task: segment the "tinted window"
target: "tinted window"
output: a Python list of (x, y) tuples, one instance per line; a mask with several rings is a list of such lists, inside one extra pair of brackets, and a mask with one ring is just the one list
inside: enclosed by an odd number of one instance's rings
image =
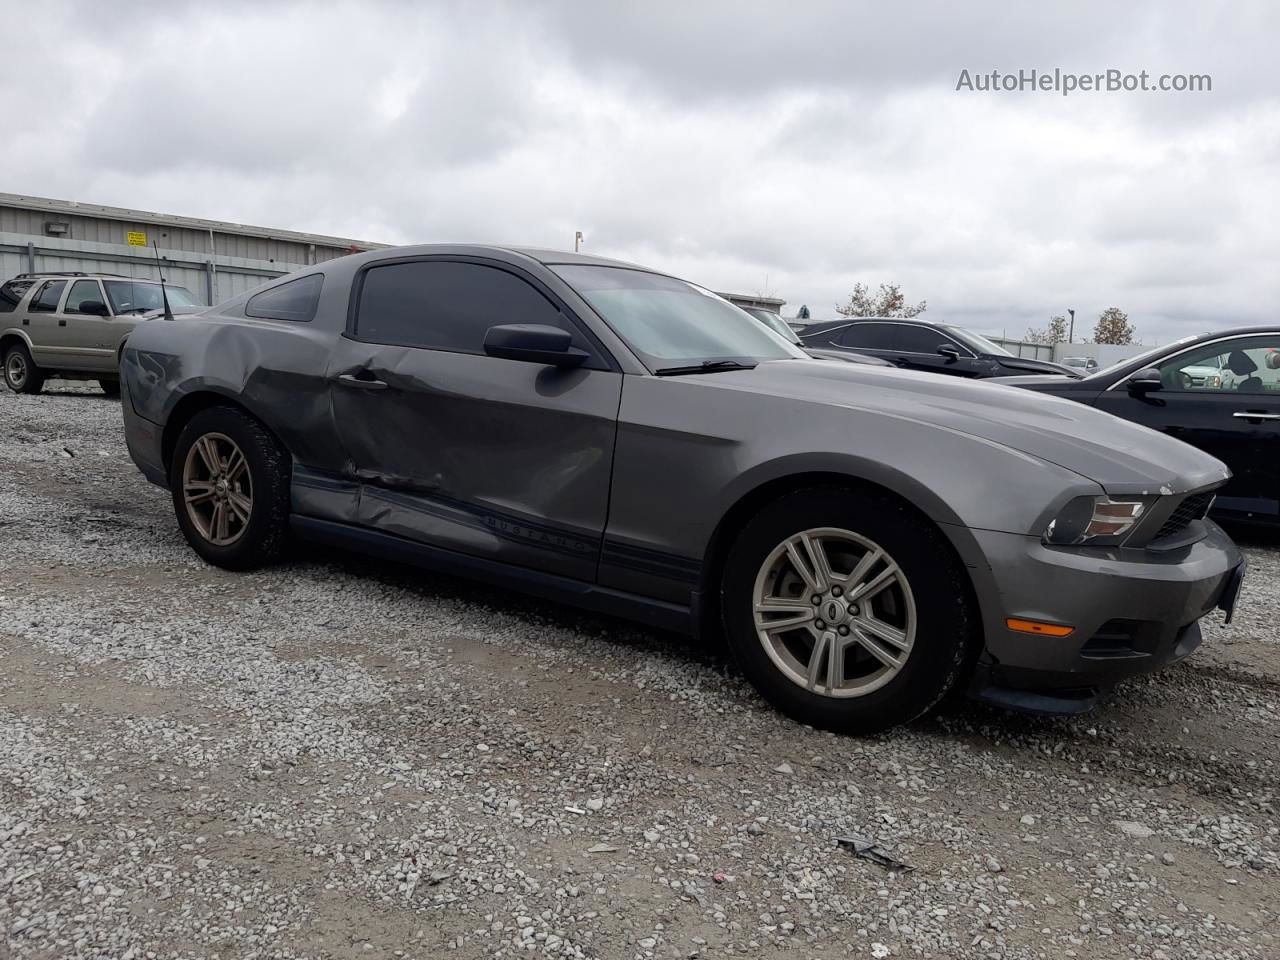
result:
[(280, 285), (250, 298), (245, 309), (246, 316), (292, 321), (307, 322), (314, 318), (323, 281), (323, 275), (316, 274)]
[(1166, 389), (1175, 391), (1261, 393), (1280, 393), (1280, 333), (1211, 343), (1186, 352), (1157, 365)]
[(894, 325), (879, 323), (857, 323), (838, 333), (836, 341), (843, 346), (887, 350), (899, 349)]
[(78, 280), (73, 284), (64, 306), (63, 312), (67, 314), (77, 314), (81, 313), (80, 305), (86, 301), (95, 301), (102, 302), (102, 294), (97, 282), (93, 280)]
[(0, 313), (8, 313), (13, 312), (33, 282), (26, 280), (12, 280), (5, 283), (0, 289)]
[(491, 326), (506, 324), (545, 324), (572, 330), (555, 305), (527, 282), (504, 270), (471, 263), (440, 261), (422, 261), (372, 267), (364, 274), (356, 325), (356, 336), (363, 340), (463, 353), (482, 354), (485, 334)]
[(961, 349), (952, 339), (929, 327), (912, 325), (900, 325), (896, 337), (899, 345), (898, 349), (907, 352), (927, 354), (936, 354), (939, 346), (946, 344)]
[(30, 312), (55, 312), (63, 290), (66, 285), (66, 281), (59, 280), (46, 282), (31, 303), (29, 308)]

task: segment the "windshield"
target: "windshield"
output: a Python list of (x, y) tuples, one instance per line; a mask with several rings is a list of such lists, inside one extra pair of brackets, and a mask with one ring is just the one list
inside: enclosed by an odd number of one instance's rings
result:
[(979, 353), (1001, 356), (1015, 356), (1010, 351), (981, 335), (965, 329), (952, 326), (948, 326), (946, 330)]
[(744, 312), (761, 321), (772, 330), (782, 336), (790, 342), (797, 345), (801, 344), (801, 340), (787, 323), (778, 315), (761, 308), (743, 307)]
[[(104, 280), (103, 284), (113, 313), (118, 314), (156, 310), (162, 310), (164, 305), (159, 283), (124, 280)], [(184, 287), (165, 284), (169, 304), (173, 308), (199, 306), (193, 295)]]
[(634, 269), (583, 265), (562, 265), (553, 267), (639, 356), (651, 370), (678, 364), (698, 364), (708, 361), (731, 360), (748, 362), (782, 359), (799, 359), (807, 356), (778, 334), (715, 294), (687, 282)]

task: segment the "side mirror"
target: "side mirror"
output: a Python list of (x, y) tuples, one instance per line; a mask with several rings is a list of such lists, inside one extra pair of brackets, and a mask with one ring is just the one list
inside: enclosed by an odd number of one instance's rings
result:
[(484, 339), (484, 350), (487, 355), (507, 359), (551, 365), (559, 367), (575, 367), (581, 365), (588, 357), (587, 353), (572, 347), (572, 336), (570, 332), (554, 326), (537, 324), (511, 324), (490, 327)]
[(1147, 368), (1137, 372), (1128, 380), (1126, 386), (1131, 394), (1143, 394), (1161, 390), (1165, 387), (1159, 370), (1155, 368)]
[(945, 358), (947, 363), (952, 363), (958, 361), (960, 354), (958, 348), (950, 344), (942, 344), (937, 349), (937, 353)]
[(81, 314), (106, 317), (110, 315), (109, 309), (104, 302), (96, 300), (87, 300), (81, 302), (79, 306), (79, 311)]

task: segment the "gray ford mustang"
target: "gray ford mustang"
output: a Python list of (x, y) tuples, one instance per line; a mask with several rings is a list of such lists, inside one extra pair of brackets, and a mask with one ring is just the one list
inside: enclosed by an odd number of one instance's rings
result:
[(1077, 712), (1119, 679), (1183, 658), (1200, 643), (1199, 618), (1218, 605), (1231, 612), (1243, 572), (1241, 554), (1204, 512), (1229, 473), (1219, 461), (1173, 439), (1069, 401), (996, 385), (816, 359), (701, 287), (640, 267), (581, 255), (477, 246), (417, 246), (349, 256), (310, 267), (193, 317), (144, 324), (130, 337), (122, 358), (123, 410), (130, 455), (149, 479), (171, 490), (178, 524), (197, 554), (227, 569), (246, 569), (280, 557), (288, 534), (485, 580), (678, 631), (722, 631), (747, 676), (778, 708), (807, 723), (857, 733), (885, 728), (921, 715), (954, 688), (1011, 708)]

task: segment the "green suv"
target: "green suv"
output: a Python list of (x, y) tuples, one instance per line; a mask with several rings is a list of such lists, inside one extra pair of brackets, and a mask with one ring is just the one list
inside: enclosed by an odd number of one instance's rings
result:
[[(6, 386), (18, 393), (38, 393), (47, 378), (96, 379), (109, 396), (119, 394), (118, 361), (126, 337), (139, 321), (163, 313), (164, 303), (159, 282), (106, 274), (70, 273), (24, 273), (0, 285), (0, 356)], [(203, 309), (186, 288), (166, 284), (169, 303), (174, 313)]]

